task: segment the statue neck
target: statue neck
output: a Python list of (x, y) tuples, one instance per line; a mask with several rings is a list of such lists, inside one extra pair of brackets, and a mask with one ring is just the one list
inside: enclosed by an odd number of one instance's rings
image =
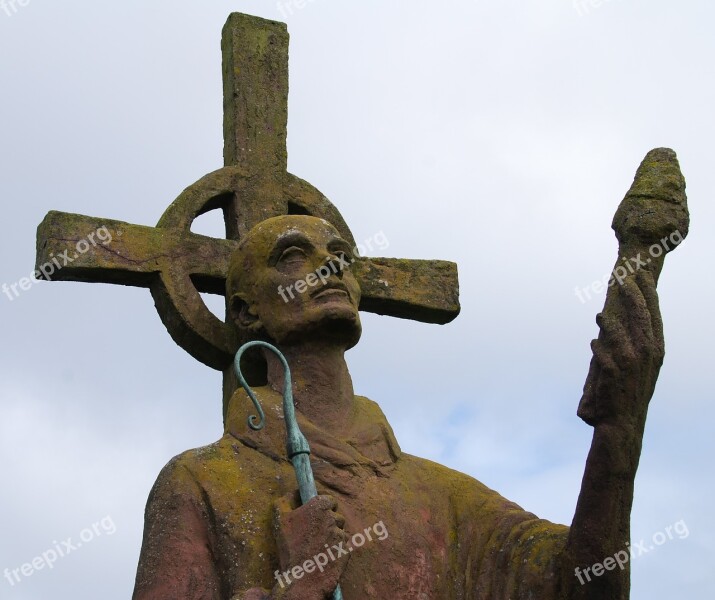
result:
[[(338, 434), (349, 425), (349, 419), (354, 403), (354, 391), (351, 378), (344, 358), (345, 348), (322, 341), (279, 347), (285, 356), (290, 367), (293, 383), (293, 392), (296, 409), (311, 421), (334, 434)], [(282, 393), (284, 377), (283, 366), (272, 352), (265, 352), (268, 368), (268, 385), (278, 393)]]

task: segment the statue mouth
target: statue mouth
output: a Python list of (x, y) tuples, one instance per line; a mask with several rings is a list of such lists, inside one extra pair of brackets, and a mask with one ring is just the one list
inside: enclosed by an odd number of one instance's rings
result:
[(312, 298), (318, 298), (327, 296), (332, 295), (343, 295), (349, 298), (349, 294), (345, 286), (341, 284), (333, 284), (324, 286), (318, 289), (313, 293), (311, 295)]

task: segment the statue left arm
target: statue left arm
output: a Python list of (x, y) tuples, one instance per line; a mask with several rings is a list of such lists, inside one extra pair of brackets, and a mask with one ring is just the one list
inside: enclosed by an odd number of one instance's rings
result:
[(562, 560), (562, 594), (568, 598), (628, 600), (630, 587), (628, 544), (630, 540), (630, 517), (634, 487), (648, 407), (664, 357), (664, 337), (656, 287), (666, 254), (677, 246), (687, 235), (689, 222), (684, 182), (674, 151), (667, 149), (655, 149), (648, 154), (639, 169), (633, 184), (614, 217), (613, 227), (619, 241), (619, 258), (614, 269), (603, 311), (596, 317), (601, 333), (592, 343), (593, 357), (577, 414), (595, 429), (575, 514)]
[(176, 457), (164, 467), (151, 491), (146, 507), (144, 535), (132, 600), (221, 600), (221, 582), (215, 567), (215, 562), (212, 550), (214, 546), (213, 534), (209, 525), (211, 521), (211, 511), (204, 500), (202, 492), (189, 469), (181, 461), (181, 457)]

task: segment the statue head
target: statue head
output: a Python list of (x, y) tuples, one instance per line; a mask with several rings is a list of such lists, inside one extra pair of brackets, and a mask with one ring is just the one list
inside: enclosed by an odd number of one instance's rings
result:
[(341, 345), (347, 349), (355, 345), (360, 338), (361, 327), (358, 309), (361, 294), (359, 285), (349, 266), (354, 261), (353, 250), (332, 225), (323, 219), (302, 215), (290, 215), (271, 218), (256, 225), (243, 239), (231, 259), (227, 281), (227, 296), (230, 317), (244, 339), (261, 339), (281, 345), (320, 341)]

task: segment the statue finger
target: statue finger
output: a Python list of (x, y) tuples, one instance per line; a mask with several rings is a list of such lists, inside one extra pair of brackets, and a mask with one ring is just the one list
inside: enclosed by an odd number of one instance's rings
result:
[(596, 321), (601, 330), (597, 344), (592, 344), (592, 349), (594, 354), (601, 363), (605, 370), (610, 372), (614, 372), (616, 367), (616, 361), (621, 361), (629, 359), (634, 356), (634, 348), (628, 331), (622, 319), (609, 312), (606, 312), (597, 314)]
[(650, 318), (653, 333), (657, 342), (662, 346), (664, 345), (663, 339), (664, 339), (662, 318), (660, 310), (658, 296), (655, 279), (653, 273), (648, 270), (641, 270), (637, 276), (640, 290), (644, 298)]
[(335, 522), (338, 528), (343, 529), (346, 521), (344, 516), (340, 513), (335, 511), (334, 516)]
[[(597, 340), (592, 340), (591, 345), (592, 352), (600, 371), (612, 374), (616, 372), (617, 364), (614, 359), (613, 354), (609, 346), (603, 343), (603, 341), (596, 339)], [(597, 379), (598, 373), (594, 373)]]

